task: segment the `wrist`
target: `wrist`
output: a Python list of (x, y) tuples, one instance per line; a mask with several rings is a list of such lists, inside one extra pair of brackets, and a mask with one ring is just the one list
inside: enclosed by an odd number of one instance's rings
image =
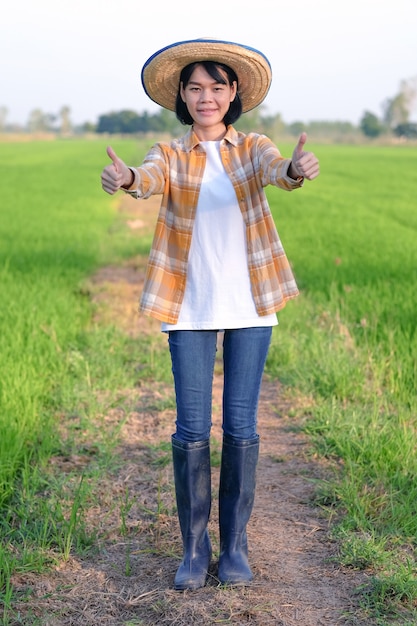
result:
[(296, 180), (300, 178), (301, 178), (301, 176), (295, 167), (293, 163), (293, 161), (291, 161), (288, 168), (287, 173), (288, 176), (293, 179)]
[(132, 185), (135, 179), (135, 174), (132, 168), (128, 167), (128, 171), (130, 175), (130, 178), (128, 182), (122, 185), (122, 188), (129, 189)]

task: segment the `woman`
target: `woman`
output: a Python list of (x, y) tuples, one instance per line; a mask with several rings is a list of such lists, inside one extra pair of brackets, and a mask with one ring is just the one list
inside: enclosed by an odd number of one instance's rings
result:
[(171, 436), (177, 507), (185, 554), (175, 576), (174, 587), (179, 590), (196, 589), (205, 584), (211, 557), (211, 544), (207, 529), (211, 505), (210, 444), (212, 385), (218, 330), (224, 330), (223, 351), (224, 373), (223, 410), (223, 440), (219, 495), (220, 550), (218, 576), (222, 584), (247, 585), (253, 579), (249, 564), (246, 529), (253, 507), (259, 446), (257, 430), (257, 409), (261, 381), (277, 311), (298, 294), (297, 286), (274, 224), (263, 189), (269, 183), (288, 191), (301, 187), (305, 178), (312, 180), (320, 171), (315, 154), (304, 151), (305, 133), (301, 135), (291, 159), (284, 159), (274, 144), (264, 135), (239, 133), (231, 125), (245, 112), (259, 105), (268, 93), (271, 81), (271, 66), (263, 54), (247, 46), (225, 41), (198, 39), (175, 43), (156, 52), (142, 68), (142, 83), (148, 96), (163, 107), (175, 111), (180, 122), (191, 127), (186, 135), (169, 143), (157, 143), (149, 152), (140, 167), (130, 169), (109, 146), (107, 153), (112, 161), (102, 172), (102, 188), (111, 195), (121, 188), (137, 198), (147, 198), (153, 194), (163, 194), (139, 310), (162, 321), (162, 330), (168, 333), (177, 404), (176, 432)]

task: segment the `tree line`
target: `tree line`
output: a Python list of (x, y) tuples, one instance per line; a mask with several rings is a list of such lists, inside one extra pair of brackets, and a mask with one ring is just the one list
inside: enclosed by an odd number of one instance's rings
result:
[[(371, 111), (365, 110), (357, 127), (350, 122), (336, 121), (314, 121), (306, 124), (300, 120), (287, 125), (279, 114), (267, 115), (262, 106), (242, 116), (235, 125), (241, 131), (248, 132), (253, 130), (274, 136), (285, 133), (296, 136), (304, 130), (322, 136), (347, 135), (359, 130), (367, 137), (375, 137), (388, 133), (400, 137), (417, 139), (417, 123), (410, 121), (417, 102), (417, 76), (401, 82), (399, 92), (392, 98), (388, 98), (382, 105), (383, 115), (379, 117)], [(146, 111), (141, 113), (131, 110), (112, 111), (99, 116), (95, 124), (88, 122), (75, 127), (71, 121), (71, 112), (69, 106), (63, 106), (57, 114), (47, 113), (38, 108), (31, 111), (28, 121), (23, 127), (7, 122), (8, 108), (0, 105), (0, 133), (11, 132), (26, 132), (33, 133), (52, 132), (64, 136), (89, 133), (106, 134), (166, 134), (174, 136), (181, 134), (181, 125), (174, 113), (163, 109), (153, 115)]]
[(382, 105), (383, 114), (381, 119), (372, 112), (365, 111), (360, 122), (360, 127), (363, 133), (370, 137), (376, 137), (387, 131), (391, 131), (395, 136), (417, 139), (417, 124), (410, 121), (411, 116), (416, 107), (417, 99), (417, 76), (410, 79), (402, 81), (397, 95), (384, 101)]

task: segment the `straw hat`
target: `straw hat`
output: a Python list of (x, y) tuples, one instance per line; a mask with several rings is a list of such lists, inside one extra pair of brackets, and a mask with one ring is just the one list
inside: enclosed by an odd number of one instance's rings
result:
[(243, 112), (247, 112), (260, 104), (267, 95), (272, 79), (271, 67), (269, 61), (262, 53), (255, 49), (244, 45), (231, 42), (211, 39), (201, 38), (174, 43), (156, 52), (147, 60), (142, 69), (141, 77), (143, 86), (148, 96), (155, 102), (165, 108), (175, 111), (176, 99), (178, 91), (180, 74), (183, 68), (190, 63), (209, 60), (221, 63), (233, 69), (238, 77), (239, 93), (241, 99)]

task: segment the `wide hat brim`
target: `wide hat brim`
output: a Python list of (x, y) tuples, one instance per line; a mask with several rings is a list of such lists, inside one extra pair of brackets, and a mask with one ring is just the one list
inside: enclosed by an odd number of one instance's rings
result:
[(209, 60), (224, 64), (233, 69), (238, 78), (239, 93), (242, 104), (242, 112), (250, 111), (261, 103), (267, 95), (271, 84), (272, 76), (271, 66), (265, 55), (253, 48), (232, 42), (208, 39), (196, 39), (174, 43), (156, 52), (147, 60), (142, 69), (141, 78), (145, 92), (154, 102), (167, 109), (175, 111), (180, 76), (182, 69), (190, 63)]

